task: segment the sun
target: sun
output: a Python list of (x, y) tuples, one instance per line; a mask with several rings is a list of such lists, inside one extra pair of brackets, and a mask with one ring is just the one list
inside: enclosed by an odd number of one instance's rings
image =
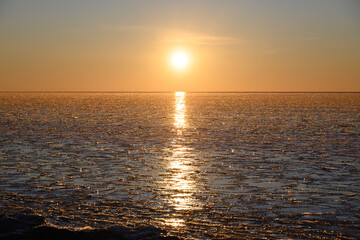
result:
[(171, 61), (172, 65), (175, 69), (181, 70), (187, 67), (189, 63), (189, 58), (186, 52), (180, 51), (176, 52), (174, 52), (171, 57)]

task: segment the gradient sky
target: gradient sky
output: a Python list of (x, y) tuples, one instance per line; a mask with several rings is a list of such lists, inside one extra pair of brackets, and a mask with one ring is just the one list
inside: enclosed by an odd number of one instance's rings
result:
[[(37, 0), (1, 0), (0, 5), (0, 91), (7, 91), (360, 91), (360, 0), (199, 0), (194, 1), (148, 0), (117, 1), (113, 0), (63, 0), (59, 1)], [(191, 57), (191, 63), (188, 68), (181, 72), (175, 71), (169, 64), (170, 54), (177, 49), (182, 49), (188, 52)]]

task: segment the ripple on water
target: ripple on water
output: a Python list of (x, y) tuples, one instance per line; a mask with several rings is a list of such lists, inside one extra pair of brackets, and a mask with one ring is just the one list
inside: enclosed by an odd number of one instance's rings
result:
[(359, 140), (360, 94), (175, 94), (42, 94), (2, 94), (0, 96), (0, 195), (2, 211), (14, 212), (21, 208), (32, 208), (50, 223), (65, 227), (104, 227), (110, 224), (123, 224), (130, 227), (142, 225), (153, 225), (178, 236), (203, 239), (240, 238), (291, 238), (302, 239), (335, 238), (353, 239), (360, 238), (359, 228)]

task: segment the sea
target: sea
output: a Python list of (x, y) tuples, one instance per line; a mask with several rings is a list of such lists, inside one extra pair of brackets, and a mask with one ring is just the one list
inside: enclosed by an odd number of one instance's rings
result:
[(178, 237), (182, 239), (360, 239), (360, 93), (187, 93), (183, 92), (161, 93), (86, 92), (30, 93), (4, 93), (0, 94), (0, 213), (10, 215), (27, 208), (44, 217), (48, 225), (72, 229), (84, 227), (94, 229), (115, 225), (119, 225), (134, 229), (140, 226), (151, 226), (162, 231), (161, 235)]

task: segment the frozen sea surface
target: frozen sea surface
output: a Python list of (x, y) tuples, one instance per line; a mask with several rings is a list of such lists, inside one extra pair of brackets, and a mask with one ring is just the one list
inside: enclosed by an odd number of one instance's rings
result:
[(169, 235), (192, 239), (259, 238), (269, 239), (280, 238), (309, 239), (360, 239), (360, 94), (315, 93), (301, 94), (179, 93), (0, 93), (0, 213), (13, 214), (22, 209), (29, 208), (46, 218), (46, 223), (68, 228), (79, 228), (83, 227), (104, 228), (117, 224), (133, 228), (145, 225), (165, 230)]

